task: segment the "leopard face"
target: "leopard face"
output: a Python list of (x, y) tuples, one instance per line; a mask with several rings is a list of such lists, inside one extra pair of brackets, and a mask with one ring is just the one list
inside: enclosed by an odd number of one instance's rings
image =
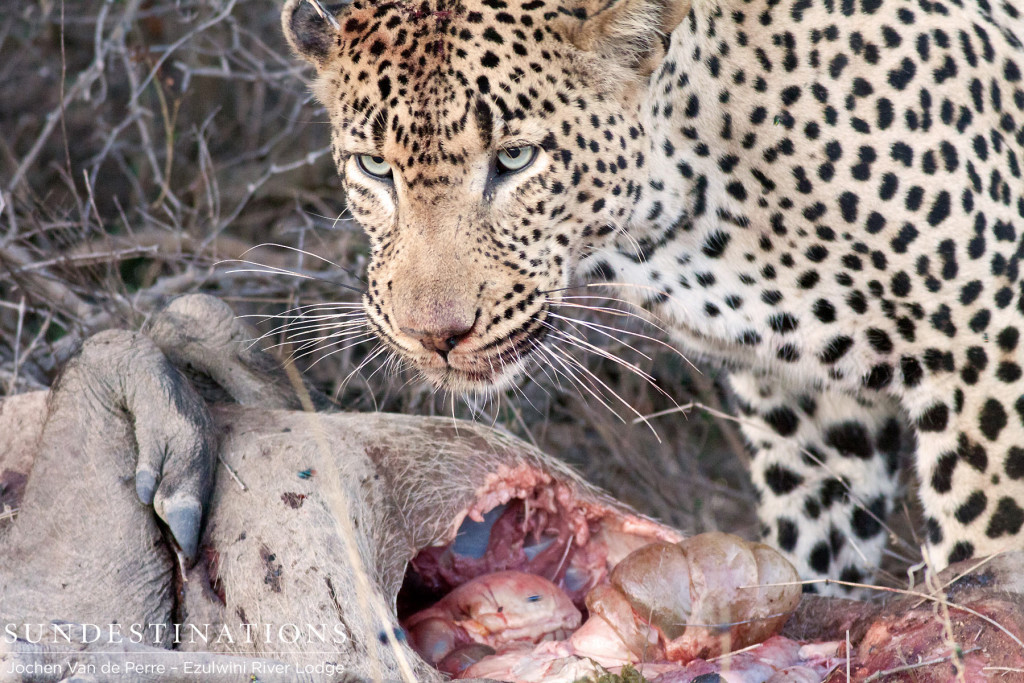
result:
[[(381, 339), (434, 383), (457, 389), (490, 389), (514, 378), (551, 327), (550, 304), (570, 282), (581, 253), (604, 242), (630, 218), (639, 197), (645, 156), (638, 92), (642, 83), (631, 63), (578, 47), (579, 20), (544, 1), (508, 4), (500, 0), (377, 3), (358, 0), (338, 11), (339, 29), (330, 43), (297, 46), (319, 66), (315, 92), (330, 112), (334, 155), (344, 180), (350, 211), (368, 234), (372, 247), (364, 302), (370, 323)], [(286, 14), (288, 35), (312, 35), (306, 24), (321, 21), (308, 5)]]

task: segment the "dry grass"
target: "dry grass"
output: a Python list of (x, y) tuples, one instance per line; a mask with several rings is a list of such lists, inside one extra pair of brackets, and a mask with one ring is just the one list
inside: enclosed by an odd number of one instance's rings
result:
[[(137, 327), (171, 296), (201, 290), (227, 299), (239, 314), (273, 314), (294, 306), (321, 301), (353, 301), (367, 252), (364, 236), (348, 217), (329, 152), (326, 115), (307, 94), (308, 70), (290, 56), (279, 29), (277, 0), (82, 0), (6, 2), (0, 10), (0, 396), (47, 387), (82, 339), (107, 327)], [(722, 529), (754, 537), (753, 499), (733, 425), (704, 413), (654, 420), (654, 429), (628, 423), (633, 414), (619, 406), (617, 416), (586, 395), (541, 372), (512, 395), (482, 406), (435, 392), (406, 375), (383, 372), (378, 358), (342, 388), (339, 383), (374, 347), (371, 341), (324, 356), (323, 351), (298, 361), (299, 367), (349, 409), (468, 416), (495, 423), (578, 466), (590, 479), (643, 510), (689, 532)], [(720, 406), (714, 372), (695, 373), (681, 358), (648, 341), (635, 350), (603, 340), (597, 343), (650, 372), (667, 395), (606, 359), (573, 350), (594, 374), (641, 415), (696, 400)], [(223, 260), (243, 258), (309, 277), (245, 272)], [(327, 261), (283, 248), (254, 247), (269, 243), (306, 250)], [(283, 341), (273, 334), (264, 345)]]

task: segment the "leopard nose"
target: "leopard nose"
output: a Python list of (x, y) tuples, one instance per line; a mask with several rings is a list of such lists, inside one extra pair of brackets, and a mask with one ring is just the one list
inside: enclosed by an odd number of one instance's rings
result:
[(461, 310), (457, 307), (442, 306), (430, 311), (429, 307), (425, 310), (419, 311), (420, 315), (403, 316), (406, 320), (400, 320), (400, 330), (406, 335), (418, 341), (428, 351), (437, 353), (446, 360), (449, 353), (464, 339), (469, 336), (476, 321), (475, 310)]
[(480, 314), (475, 297), (464, 296), (461, 292), (439, 292), (424, 288), (406, 293), (396, 287), (393, 314), (394, 327), (410, 341), (418, 341), (427, 351), (436, 353), (446, 360), (448, 355), (456, 346), (470, 335)]
[(447, 359), (448, 353), (456, 347), (460, 341), (469, 335), (472, 325), (468, 325), (434, 332), (407, 330), (402, 330), (417, 339), (426, 350), (438, 352), (443, 358)]

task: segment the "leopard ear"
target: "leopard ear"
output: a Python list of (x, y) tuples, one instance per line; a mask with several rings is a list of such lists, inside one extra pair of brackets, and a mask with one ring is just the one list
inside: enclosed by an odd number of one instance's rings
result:
[(690, 0), (573, 0), (561, 8), (563, 35), (580, 50), (591, 52), (630, 68), (643, 77), (649, 76), (664, 56), (670, 35), (690, 11)]
[(336, 42), (341, 29), (337, 17), (342, 14), (351, 1), (324, 6), (317, 0), (287, 0), (282, 10), (282, 26), (286, 39), (296, 54), (320, 68), (330, 55), (331, 48)]

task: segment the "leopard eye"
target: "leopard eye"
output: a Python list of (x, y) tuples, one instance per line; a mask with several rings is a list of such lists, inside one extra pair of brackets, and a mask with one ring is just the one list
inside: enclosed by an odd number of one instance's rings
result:
[(497, 155), (497, 164), (499, 172), (504, 173), (515, 172), (523, 169), (530, 165), (537, 155), (537, 147), (533, 145), (524, 145), (518, 147), (506, 148), (499, 151)]
[(377, 156), (363, 154), (357, 156), (357, 164), (364, 172), (371, 176), (379, 178), (389, 178), (392, 174), (392, 169), (390, 165), (384, 158)]

